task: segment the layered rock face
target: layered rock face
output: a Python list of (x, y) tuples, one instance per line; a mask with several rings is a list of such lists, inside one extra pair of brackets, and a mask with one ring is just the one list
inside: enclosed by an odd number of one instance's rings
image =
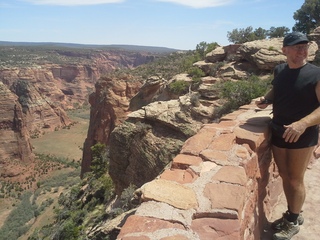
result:
[(88, 95), (91, 93), (95, 83), (100, 77), (100, 71), (95, 67), (76, 65), (65, 65), (61, 66), (53, 64), (48, 64), (37, 67), (19, 68), (8, 68), (0, 69), (0, 78), (3, 83), (10, 87), (16, 82), (20, 80), (28, 81), (38, 89), (40, 94), (47, 98), (53, 103), (65, 109), (72, 109), (77, 106), (80, 106), (87, 102)]
[(139, 80), (135, 80), (128, 76), (128, 78), (119, 79), (101, 78), (96, 85), (96, 91), (90, 95), (89, 100), (91, 105), (90, 118), (90, 123), (87, 137), (84, 144), (82, 165), (81, 170), (81, 177), (86, 172), (90, 171), (90, 167), (92, 156), (91, 147), (97, 143), (102, 143), (108, 145), (111, 132), (113, 129), (127, 118), (129, 102), (132, 97), (137, 93), (141, 83)]
[(26, 163), (33, 160), (32, 148), (29, 139), (30, 139), (26, 120), (21, 106), (16, 95), (11, 92), (1, 81), (0, 83), (0, 147), (0, 158), (2, 167), (1, 168), (1, 175), (7, 173), (7, 164), (15, 160), (20, 160)]
[(26, 80), (20, 80), (12, 84), (11, 88), (12, 92), (16, 94), (21, 105), (26, 121), (26, 126), (31, 134), (35, 134), (40, 132), (44, 129), (51, 131), (61, 128), (70, 124), (71, 122), (63, 109), (59, 105), (55, 105), (49, 98), (45, 98), (41, 93), (39, 89), (34, 86), (33, 84)]
[[(94, 86), (98, 79), (103, 75), (113, 70), (120, 68), (132, 68), (152, 60), (155, 54), (133, 52), (118, 50), (111, 51), (99, 50), (82, 51), (64, 50), (47, 50), (43, 53), (42, 48), (29, 52), (31, 50), (20, 48), (16, 49), (13, 47), (5, 49), (7, 57), (14, 56), (12, 60), (6, 62), (3, 58), (0, 64), (0, 79), (1, 87), (6, 89), (6, 95), (11, 96), (7, 100), (12, 99), (12, 106), (7, 104), (2, 104), (0, 108), (5, 114), (0, 116), (4, 118), (0, 127), (0, 131), (4, 131), (7, 133), (1, 135), (2, 141), (0, 148), (0, 159), (19, 159), (25, 161), (33, 157), (29, 141), (29, 137), (40, 137), (44, 132), (57, 130), (72, 123), (66, 114), (65, 110), (81, 107), (88, 104), (89, 95), (93, 92)], [(128, 107), (128, 100), (124, 100), (125, 96), (131, 97), (137, 92), (135, 83), (126, 83), (124, 91), (121, 84), (114, 83), (114, 95), (119, 94), (119, 99), (114, 98), (112, 103), (116, 109), (114, 115), (110, 119), (116, 118), (117, 123)], [(11, 126), (10, 121), (19, 124), (24, 127)], [(20, 135), (17, 141), (6, 139)], [(11, 114), (18, 117), (17, 119), (8, 115)], [(65, 63), (58, 64), (54, 63), (60, 61)], [(5, 103), (5, 98), (3, 94), (3, 103)], [(14, 108), (15, 105), (15, 110), (8, 110)], [(99, 136), (104, 135), (101, 132)], [(6, 144), (10, 144), (9, 148)], [(23, 51), (26, 50), (27, 54)]]
[(170, 162), (173, 156), (177, 155), (185, 140), (194, 135), (200, 128), (201, 124), (191, 118), (192, 109), (195, 108), (190, 101), (189, 97), (184, 96), (177, 100), (173, 100), (162, 102), (158, 102), (150, 104), (137, 111), (133, 112), (128, 115), (128, 120), (116, 128), (111, 132), (109, 145), (110, 149), (110, 160), (109, 173), (116, 187), (116, 193), (120, 195), (122, 191), (131, 184), (139, 187), (145, 182), (154, 179)]

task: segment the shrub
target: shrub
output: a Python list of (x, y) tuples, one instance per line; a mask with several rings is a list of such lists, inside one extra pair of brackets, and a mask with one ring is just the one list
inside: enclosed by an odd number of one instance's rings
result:
[(108, 166), (107, 152), (106, 145), (101, 143), (98, 143), (91, 147), (92, 154), (91, 169), (91, 170), (96, 177), (98, 178), (105, 174), (107, 172)]
[(187, 82), (182, 80), (178, 80), (178, 81), (173, 82), (169, 84), (169, 90), (173, 93), (178, 95), (182, 95), (188, 93), (189, 88), (190, 84)]
[(268, 91), (270, 87), (271, 79), (265, 80), (261, 79), (253, 74), (249, 79), (236, 81), (236, 82), (231, 81), (227, 81), (217, 86), (220, 90), (221, 96), (219, 96), (227, 101), (223, 108), (224, 108), (224, 112), (229, 112), (239, 108), (241, 106), (250, 103), (253, 99), (263, 95)]

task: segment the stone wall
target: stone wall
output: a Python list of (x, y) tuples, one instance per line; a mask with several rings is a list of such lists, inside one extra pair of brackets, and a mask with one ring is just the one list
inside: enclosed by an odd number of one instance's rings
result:
[(270, 149), (268, 124), (271, 118), (271, 107), (261, 111), (252, 103), (242, 107), (238, 110), (223, 117), (219, 123), (206, 124), (197, 134), (187, 140), (178, 155), (173, 159), (171, 167), (167, 169), (156, 179), (143, 185), (136, 193), (141, 203), (133, 215), (129, 216), (122, 227), (117, 239), (122, 240), (178, 240), (235, 239), (251, 240), (260, 239), (260, 233), (270, 217), (274, 206), (278, 201), (281, 190), (281, 181), (275, 167)]

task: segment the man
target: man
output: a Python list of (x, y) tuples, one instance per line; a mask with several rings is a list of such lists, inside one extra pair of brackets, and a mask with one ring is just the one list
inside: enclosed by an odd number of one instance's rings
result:
[(283, 188), (287, 203), (288, 208), (281, 218), (272, 223), (271, 227), (277, 231), (273, 236), (274, 240), (290, 239), (299, 232), (299, 226), (304, 222), (301, 212), (306, 196), (304, 182), (304, 175), (313, 152), (314, 148), (318, 142), (318, 124), (320, 124), (320, 68), (313, 65), (307, 62), (309, 41), (306, 35), (298, 32), (292, 32), (284, 37), (282, 51), (288, 61), (275, 67), (273, 85), (272, 89), (256, 103), (259, 108), (266, 108), (271, 101), (273, 105), (273, 118), (271, 124), (271, 129), (272, 135), (271, 140), (273, 156), (283, 183)]

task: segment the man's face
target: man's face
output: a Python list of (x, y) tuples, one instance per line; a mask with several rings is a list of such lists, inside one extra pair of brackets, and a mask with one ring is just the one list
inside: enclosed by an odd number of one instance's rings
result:
[(286, 55), (288, 63), (290, 63), (298, 65), (304, 65), (306, 61), (308, 56), (308, 52), (309, 44), (307, 43), (301, 43), (303, 44), (298, 44), (291, 46), (287, 46), (283, 47), (282, 52), (283, 50), (284, 55)]

